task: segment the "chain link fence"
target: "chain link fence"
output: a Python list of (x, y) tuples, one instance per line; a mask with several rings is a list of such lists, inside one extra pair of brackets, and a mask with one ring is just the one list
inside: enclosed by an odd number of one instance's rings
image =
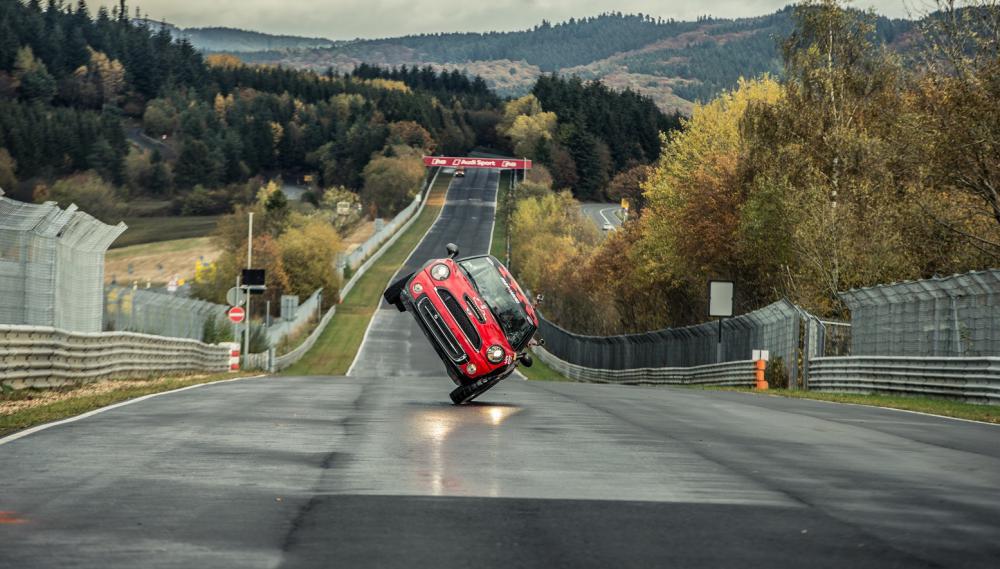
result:
[[(319, 318), (322, 301), (322, 288), (315, 291), (304, 303), (295, 305), (291, 318), (278, 321), (267, 328), (267, 335), (271, 346), (278, 346), (283, 339), (298, 332), (314, 318)], [(288, 310), (282, 310), (283, 314), (287, 315)], [(292, 299), (297, 301), (298, 296)]]
[(839, 295), (851, 311), (853, 325), (850, 354), (856, 356), (982, 357), (987, 356), (1000, 356), (1000, 270), (993, 269), (945, 277), (851, 290)]
[(693, 326), (660, 330), (646, 333), (605, 337), (577, 335), (567, 331), (540, 317), (540, 335), (546, 341), (545, 349), (563, 361), (582, 367), (609, 370), (641, 368), (686, 367), (728, 362), (749, 360), (754, 349), (768, 349), (773, 366), (780, 360), (791, 385), (797, 385), (802, 319), (805, 313), (785, 299), (756, 311), (722, 321), (722, 341), (720, 350), (718, 321)]
[(213, 330), (222, 328), (229, 325), (225, 317), (227, 306), (165, 293), (114, 285), (106, 287), (105, 302), (105, 325), (107, 330), (136, 332), (140, 333), (216, 342), (218, 338), (205, 338), (206, 328)]
[(98, 332), (102, 330), (102, 300), (105, 252), (110, 245), (127, 227), (122, 222), (114, 227), (101, 222), (71, 205), (64, 210), (55, 203), (29, 204), (5, 198), (0, 190), (0, 301), (0, 324), (48, 326), (75, 332)]

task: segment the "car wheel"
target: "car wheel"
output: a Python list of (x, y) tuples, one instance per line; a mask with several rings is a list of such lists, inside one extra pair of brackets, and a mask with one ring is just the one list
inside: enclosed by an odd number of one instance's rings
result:
[(406, 308), (401, 299), (401, 294), (407, 283), (413, 276), (416, 273), (412, 273), (401, 278), (393, 283), (384, 291), (383, 296), (386, 301), (396, 307), (401, 312), (405, 312)]
[(477, 387), (475, 383), (472, 384), (459, 386), (450, 393), (450, 397), (455, 405), (459, 405), (470, 402), (487, 391), (499, 382), (500, 378), (495, 378), (482, 385)]
[(526, 353), (520, 357), (520, 363), (524, 366), (528, 368), (532, 367), (533, 363), (533, 358), (530, 354)]

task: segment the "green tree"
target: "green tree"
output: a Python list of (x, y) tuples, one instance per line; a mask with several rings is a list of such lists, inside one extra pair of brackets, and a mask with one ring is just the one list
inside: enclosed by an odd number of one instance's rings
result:
[(190, 188), (199, 184), (209, 187), (217, 186), (220, 180), (223, 165), (216, 152), (211, 151), (207, 144), (201, 140), (185, 139), (175, 169), (175, 184), (181, 188)]
[(21, 98), (27, 101), (38, 101), (48, 103), (56, 93), (56, 81), (48, 71), (46, 65), (41, 60), (36, 59), (30, 47), (25, 46), (18, 50), (15, 61), (15, 71), (14, 76), (19, 84), (19, 91)]

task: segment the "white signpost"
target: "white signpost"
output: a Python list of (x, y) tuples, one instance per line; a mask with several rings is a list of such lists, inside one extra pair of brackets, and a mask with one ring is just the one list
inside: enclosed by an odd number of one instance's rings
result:
[(719, 329), (717, 349), (717, 363), (721, 363), (723, 356), (723, 319), (733, 316), (734, 281), (725, 281), (713, 280), (709, 282), (709, 316), (714, 317), (719, 319)]

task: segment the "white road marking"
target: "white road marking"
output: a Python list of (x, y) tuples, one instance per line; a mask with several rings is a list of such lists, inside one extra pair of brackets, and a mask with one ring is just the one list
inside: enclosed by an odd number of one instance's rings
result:
[[(382, 298), (380, 294), (375, 313), (370, 320), (363, 337), (362, 342), (359, 346), (346, 375), (350, 376), (357, 364), (367, 342), (373, 326), (378, 316), (378, 307), (381, 306)], [(405, 257), (404, 262), (409, 259), (431, 231), (445, 209), (444, 205), (439, 211), (438, 216), (418, 242)], [(422, 212), (429, 198), (434, 182), (432, 181), (431, 185), (428, 189), (427, 195), (424, 200), (419, 211), (414, 215), (413, 219), (416, 220)], [(382, 290), (384, 290), (392, 284), (393, 280), (398, 272), (398, 269), (390, 278)], [(450, 194), (452, 185), (455, 181), (454, 175), (446, 192), (446, 197)]]
[(107, 411), (146, 400), (151, 398), (180, 392), (205, 386), (232, 382), (242, 380), (269, 377), (263, 374), (252, 376), (246, 376), (188, 386), (176, 389), (147, 395), (99, 408), (80, 415), (32, 427), (7, 436), (0, 439), (0, 446), (53, 427), (82, 420)]

